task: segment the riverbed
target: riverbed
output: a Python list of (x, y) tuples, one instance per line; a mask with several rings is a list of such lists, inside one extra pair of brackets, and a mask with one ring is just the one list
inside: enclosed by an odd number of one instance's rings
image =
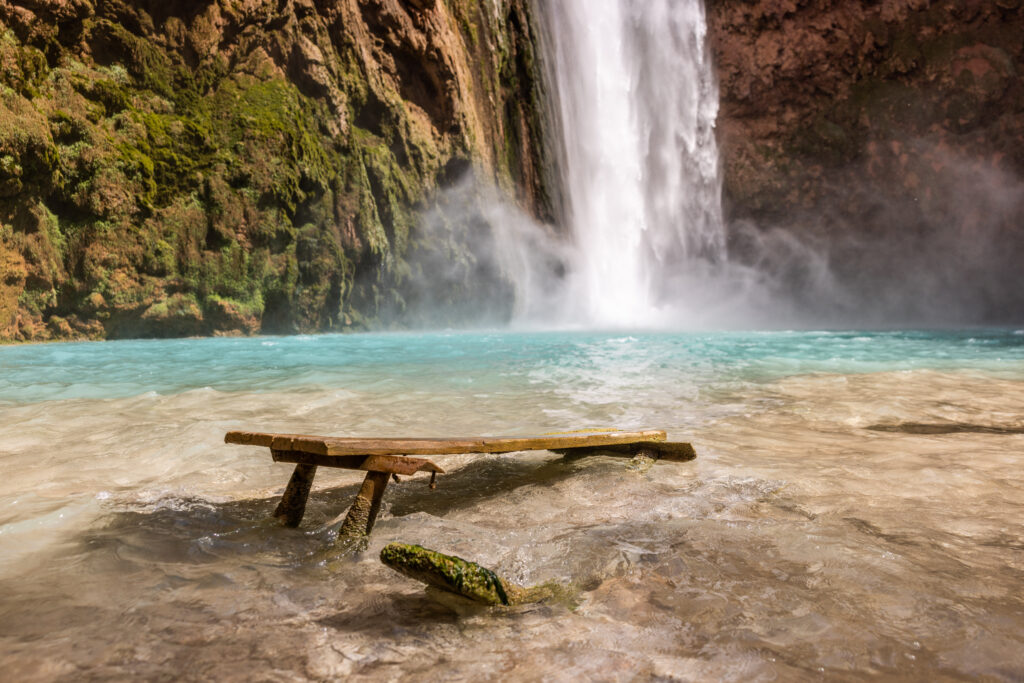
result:
[[(204, 680), (581, 680), (756, 680), (896, 676), (920, 680), (1022, 679), (1024, 665), (1024, 332), (1007, 329), (958, 331), (642, 333), (498, 332), (340, 335), (74, 343), (0, 348), (0, 659), (7, 680), (173, 679)], [(527, 435), (562, 430), (609, 427), (666, 429), (670, 438), (693, 442), (699, 457), (691, 463), (660, 462), (642, 474), (609, 456), (565, 459), (549, 452), (435, 457), (447, 471), (431, 491), (423, 474), (391, 484), (368, 550), (345, 557), (331, 544), (361, 474), (320, 469), (303, 526), (287, 530), (270, 519), (291, 467), (272, 463), (265, 449), (224, 445), (226, 430), (245, 429), (353, 436)], [(555, 580), (570, 587), (571, 599), (514, 608), (487, 608), (435, 593), (381, 565), (376, 554), (390, 541), (417, 543), (480, 562), (525, 585)]]

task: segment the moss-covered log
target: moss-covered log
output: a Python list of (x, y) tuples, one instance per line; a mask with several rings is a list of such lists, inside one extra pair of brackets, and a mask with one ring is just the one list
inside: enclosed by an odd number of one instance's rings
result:
[(483, 604), (509, 606), (543, 601), (557, 596), (560, 591), (555, 586), (546, 584), (532, 587), (522, 587), (500, 577), (493, 571), (473, 562), (455, 556), (447, 555), (417, 545), (398, 543), (390, 543), (382, 549), (380, 556), (382, 562), (391, 568), (413, 579), (442, 590), (457, 594)]

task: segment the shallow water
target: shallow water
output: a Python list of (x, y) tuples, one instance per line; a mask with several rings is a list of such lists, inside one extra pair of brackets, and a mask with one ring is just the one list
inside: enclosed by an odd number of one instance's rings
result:
[[(1015, 330), (966, 332), (638, 334), (411, 334), (126, 342), (0, 347), (0, 664), (8, 680), (155, 679), (549, 679), (857, 679), (874, 674), (929, 680), (1024, 679), (1024, 472), (1024, 335)], [(321, 468), (303, 527), (289, 531), (267, 520), (290, 473), (260, 449), (223, 445), (223, 432), (235, 428), (350, 435), (521, 434), (605, 426), (666, 428), (672, 438), (692, 441), (700, 456), (692, 463), (659, 463), (642, 475), (610, 456), (563, 460), (551, 453), (436, 457), (447, 472), (430, 492), (423, 474), (391, 485), (368, 551), (347, 559), (332, 556), (330, 542), (361, 476)], [(489, 610), (430, 593), (380, 564), (376, 553), (391, 540), (418, 543), (482, 562), (525, 584), (559, 579), (576, 587), (576, 603)], [(923, 433), (913, 425), (953, 426)]]

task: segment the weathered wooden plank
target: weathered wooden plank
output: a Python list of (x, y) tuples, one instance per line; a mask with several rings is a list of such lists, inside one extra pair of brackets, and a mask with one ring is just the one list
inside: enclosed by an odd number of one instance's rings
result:
[(235, 431), (228, 432), (225, 437), (225, 443), (262, 446), (281, 451), (297, 451), (328, 456), (367, 455), (433, 455), (471, 453), (505, 453), (529, 450), (564, 450), (644, 443), (665, 442), (666, 432), (659, 430), (636, 431), (604, 431), (569, 433), (522, 437), (403, 438), (370, 438), (332, 437)]
[(564, 455), (580, 455), (601, 454), (613, 456), (635, 457), (640, 451), (650, 451), (654, 457), (663, 460), (681, 462), (692, 460), (696, 458), (696, 451), (690, 443), (682, 442), (654, 441), (640, 441), (632, 443), (602, 446), (584, 447), (569, 449), (551, 449), (556, 453)]
[(367, 456), (363, 455), (329, 456), (296, 451), (284, 451), (272, 449), (272, 457), (275, 462), (298, 463), (310, 465), (349, 469), (354, 470), (383, 472), (391, 474), (409, 475), (422, 471), (444, 473), (443, 469), (431, 461), (423, 458), (398, 456)]

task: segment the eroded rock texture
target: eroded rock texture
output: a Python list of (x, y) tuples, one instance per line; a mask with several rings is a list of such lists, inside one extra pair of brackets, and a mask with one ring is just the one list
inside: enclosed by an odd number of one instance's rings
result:
[(720, 79), (721, 107), (718, 128), (723, 151), (726, 211), (732, 221), (732, 253), (760, 259), (794, 259), (794, 254), (756, 254), (770, 230), (781, 227), (823, 255), (831, 271), (850, 288), (848, 307), (921, 322), (1005, 322), (1024, 319), (1024, 289), (1018, 285), (1024, 242), (1024, 5), (1018, 0), (887, 0), (868, 2), (845, 0), (708, 0), (709, 30)]
[[(0, 2), (0, 340), (308, 331), (357, 328), (377, 319), (382, 309), (402, 310), (412, 274), (404, 258), (415, 245), (414, 218), (440, 188), (470, 168), (517, 195), (527, 209), (542, 217), (551, 212), (544, 190), (538, 99), (529, 4), (524, 0), (479, 3), (467, 0), (21, 0)], [(473, 256), (454, 243), (444, 245), (469, 282), (479, 274)]]

